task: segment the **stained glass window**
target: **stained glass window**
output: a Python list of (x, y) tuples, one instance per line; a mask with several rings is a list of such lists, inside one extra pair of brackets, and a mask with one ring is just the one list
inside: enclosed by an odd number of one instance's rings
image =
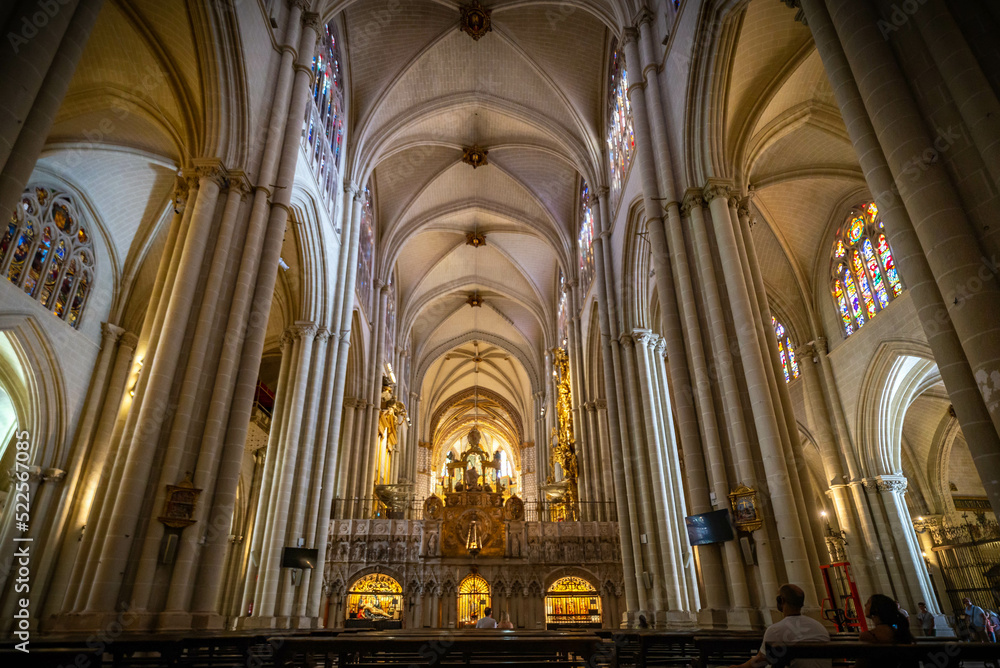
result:
[(370, 188), (366, 187), (363, 194), (357, 269), (356, 288), (359, 302), (367, 312), (371, 313), (372, 286), (374, 263), (374, 219), (372, 199)]
[(565, 277), (560, 269), (558, 285), (559, 297), (557, 312), (557, 337), (559, 346), (564, 348), (567, 344), (568, 338), (568, 297)]
[(392, 364), (394, 359), (395, 339), (396, 305), (396, 294), (394, 280), (394, 276), (390, 276), (388, 291), (385, 330), (385, 361)]
[(627, 94), (627, 73), (624, 52), (618, 49), (613, 49), (609, 81), (609, 101), (607, 138), (609, 166), (610, 200), (612, 209), (616, 206), (634, 153), (635, 143), (631, 109)]
[(883, 231), (884, 227), (875, 202), (870, 202), (855, 206), (847, 216), (833, 243), (831, 265), (831, 291), (845, 334), (850, 335), (888, 306), (891, 301), (902, 293), (903, 287), (897, 271), (889, 244)]
[(581, 199), (581, 223), (578, 238), (579, 277), (581, 291), (584, 295), (588, 292), (594, 276), (594, 257), (593, 253), (594, 223), (592, 206), (590, 193), (587, 185), (584, 181), (582, 188)]
[(334, 30), (327, 25), (313, 61), (314, 84), (313, 91), (313, 104), (307, 109), (303, 132), (303, 141), (320, 189), (329, 199), (336, 189), (340, 156), (343, 144), (344, 100), (339, 41)]
[(777, 340), (779, 356), (786, 381), (789, 382), (799, 377), (799, 368), (796, 357), (794, 346), (788, 333), (784, 325), (772, 316), (772, 322)]
[(39, 186), (33, 186), (26, 189), (0, 241), (0, 270), (7, 279), (22, 289), (54, 314), (75, 327), (79, 327), (80, 319), (93, 286), (94, 268), (94, 254), (90, 234), (82, 222), (70, 194)]

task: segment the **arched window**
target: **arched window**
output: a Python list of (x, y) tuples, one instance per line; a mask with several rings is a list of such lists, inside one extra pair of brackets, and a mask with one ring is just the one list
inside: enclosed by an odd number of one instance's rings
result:
[(545, 596), (546, 622), (549, 629), (565, 627), (600, 627), (602, 622), (600, 597), (595, 587), (585, 579), (573, 576), (567, 576), (556, 580), (549, 588)]
[(374, 263), (374, 220), (372, 198), (370, 188), (366, 187), (363, 194), (362, 203), (362, 212), (360, 224), (360, 234), (356, 286), (359, 302), (367, 312), (371, 314), (372, 283)]
[(590, 191), (585, 181), (582, 186), (581, 199), (581, 222), (578, 240), (579, 275), (581, 294), (586, 295), (591, 285), (594, 275), (594, 256), (592, 247), (594, 234), (594, 224)]
[(485, 608), (491, 605), (490, 589), (486, 580), (478, 574), (470, 574), (459, 584), (458, 602), (458, 618), (459, 626), (474, 625), (476, 620), (482, 619), (485, 613)]
[(373, 573), (359, 578), (352, 586), (348, 594), (346, 605), (346, 619), (382, 620), (391, 619), (397, 620), (401, 619), (403, 604), (402, 587), (396, 579), (388, 575), (379, 573)]
[(344, 100), (338, 41), (334, 30), (326, 25), (325, 33), (313, 62), (314, 83), (313, 102), (307, 111), (303, 135), (320, 191), (330, 198), (337, 187), (337, 173), (343, 140)]
[(393, 353), (396, 345), (395, 340), (396, 306), (396, 293), (393, 273), (389, 279), (385, 328), (385, 344), (384, 353), (386, 362), (392, 365), (394, 358)]
[(831, 292), (840, 316), (845, 335), (849, 335), (858, 330), (899, 295), (904, 289), (897, 272), (892, 254), (877, 207), (873, 201), (853, 208), (838, 232), (833, 245), (831, 267)]
[(82, 223), (74, 203), (68, 194), (36, 185), (26, 190), (0, 241), (0, 270), (7, 279), (18, 286), (57, 316), (77, 329), (94, 283), (95, 258), (90, 233)]
[(568, 340), (568, 294), (565, 276), (560, 268), (558, 286), (559, 294), (559, 298), (557, 310), (557, 345), (561, 347), (566, 347)]
[(799, 368), (793, 344), (784, 325), (772, 316), (772, 322), (777, 340), (779, 354), (785, 378), (787, 383), (799, 377)]
[(634, 153), (635, 143), (631, 110), (627, 94), (627, 73), (624, 52), (614, 48), (611, 60), (609, 88), (608, 133), (607, 138), (608, 148), (610, 193), (612, 209), (617, 205), (629, 166)]

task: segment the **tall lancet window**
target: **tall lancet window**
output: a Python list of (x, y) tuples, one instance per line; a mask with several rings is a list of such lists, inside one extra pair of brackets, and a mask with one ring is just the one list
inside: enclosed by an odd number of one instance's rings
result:
[(320, 191), (330, 198), (337, 189), (339, 160), (343, 142), (344, 100), (339, 43), (334, 30), (326, 26), (313, 63), (314, 82), (313, 93), (313, 103), (307, 111), (303, 136)]
[(396, 308), (396, 293), (394, 279), (394, 275), (390, 275), (388, 290), (387, 305), (385, 328), (385, 347), (384, 349), (385, 361), (391, 364), (394, 363), (395, 338)]
[(372, 288), (375, 240), (374, 235), (374, 219), (372, 197), (370, 187), (365, 187), (363, 195), (357, 270), (356, 289), (359, 302), (370, 316), (372, 313)]
[(798, 378), (800, 373), (795, 351), (792, 341), (784, 325), (772, 316), (772, 323), (777, 340), (779, 356), (786, 381), (788, 383)]
[(627, 93), (627, 74), (624, 53), (621, 49), (613, 49), (610, 68), (607, 142), (608, 146), (610, 197), (611, 209), (617, 206), (635, 147), (632, 116)]
[(78, 328), (94, 283), (94, 252), (89, 231), (82, 222), (72, 199), (68, 194), (44, 187), (30, 186), (23, 194), (21, 200), (0, 239), (0, 270), (7, 279), (19, 287), (59, 318)]
[(903, 289), (875, 202), (870, 202), (853, 208), (838, 232), (833, 244), (831, 266), (831, 292), (838, 310), (845, 335), (849, 336), (870, 321), (896, 297), (902, 293)]
[(591, 198), (588, 186), (585, 181), (582, 186), (581, 199), (581, 220), (578, 243), (579, 277), (581, 294), (586, 295), (594, 278), (594, 256), (592, 247), (594, 235), (594, 222)]
[(557, 346), (565, 348), (568, 342), (568, 321), (569, 317), (568, 308), (568, 294), (565, 276), (560, 268), (559, 272), (558, 287), (557, 328)]

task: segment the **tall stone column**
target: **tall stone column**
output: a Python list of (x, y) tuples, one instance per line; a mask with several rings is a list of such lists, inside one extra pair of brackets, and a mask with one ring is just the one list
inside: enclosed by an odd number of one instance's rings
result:
[[(594, 242), (595, 274), (605, 387), (608, 399), (606, 413), (608, 422), (609, 448), (615, 489), (625, 490), (626, 486), (620, 419), (626, 419), (618, 412), (622, 384), (620, 366), (614, 362), (616, 328), (612, 318), (617, 317), (613, 308), (613, 281), (607, 270), (605, 242), (608, 236), (605, 230), (607, 223), (606, 188), (595, 189), (598, 199), (598, 213), (595, 217), (595, 237)], [(638, 537), (633, 535), (632, 518), (624, 499), (619, 498), (616, 507), (621, 544), (623, 569), (628, 610), (634, 611), (640, 608), (640, 597), (637, 579), (636, 554), (633, 542)]]
[[(922, 158), (935, 143), (921, 117), (920, 111), (887, 43), (882, 39), (877, 26), (877, 17), (870, 4), (861, 0), (826, 3), (874, 130), (893, 176), (899, 194), (942, 296), (951, 320), (987, 405), (995, 429), (1000, 433), (1000, 402), (995, 397), (1000, 381), (1000, 321), (994, 315), (1000, 311), (1000, 292), (995, 267), (984, 261), (971, 223), (942, 161)], [(988, 473), (1000, 469), (1000, 449), (984, 448), (970, 440), (970, 448), (994, 510), (1000, 513), (1000, 477)], [(913, 161), (919, 161), (920, 180), (912, 179)]]
[(199, 284), (199, 276), (223, 176), (220, 166), (212, 164), (199, 168), (199, 184), (189, 231), (183, 243), (183, 249), (166, 311), (165, 323), (155, 348), (142, 405), (132, 407), (138, 414), (134, 435), (128, 444), (125, 464), (107, 534), (105, 538), (87, 606), (88, 610), (96, 613), (111, 612), (117, 602), (122, 584), (121, 579), (133, 542), (153, 461), (148, 454), (149, 444), (158, 441), (166, 416), (169, 397), (185, 336), (195, 290)]
[[(661, 629), (665, 621), (666, 597), (665, 574), (660, 570), (664, 562), (660, 549), (659, 533), (654, 507), (660, 499), (655, 499), (649, 461), (646, 456), (647, 438), (643, 422), (643, 412), (648, 417), (650, 408), (648, 395), (644, 395), (636, 374), (636, 345), (634, 334), (625, 333), (620, 337), (625, 378), (624, 390), (627, 398), (630, 438), (623, 445), (625, 484), (625, 497), (622, 502), (627, 503), (632, 522), (633, 539), (639, 537), (638, 543), (634, 543), (637, 573), (641, 574), (639, 593), (639, 611), (644, 614), (655, 614), (653, 620)], [(646, 548), (642, 548), (644, 536)], [(650, 587), (645, 581), (652, 582)]]
[[(963, 431), (977, 460), (977, 470), (985, 481), (984, 472), (1000, 470), (1000, 439), (997, 435), (997, 420), (987, 409), (969, 357), (952, 321), (957, 304), (945, 300), (946, 295), (937, 282), (938, 269), (933, 269), (925, 252), (925, 241), (915, 230), (908, 211), (897, 195), (901, 187), (896, 183), (909, 184), (907, 178), (897, 182), (898, 172), (890, 168), (877, 133), (836, 29), (823, 0), (802, 0), (802, 7), (812, 33), (870, 190), (874, 195), (902, 278), (910, 293)], [(987, 487), (994, 511), (1000, 511), (1000, 481)], [(931, 233), (925, 221), (925, 237)], [(971, 310), (963, 306), (961, 313)]]
[(797, 506), (797, 501), (793, 496), (778, 424), (777, 408), (773, 402), (767, 379), (766, 361), (761, 354), (747, 285), (728, 208), (728, 193), (721, 189), (708, 189), (706, 193), (712, 212), (712, 219), (728, 294), (735, 322), (746, 323), (745, 331), (737, 332), (740, 353), (746, 377), (752, 411), (767, 480), (767, 494), (783, 542), (781, 551), (790, 580), (803, 588), (807, 600), (818, 601)]
[(269, 526), (265, 538), (255, 599), (259, 602), (259, 616), (266, 618), (280, 615), (278, 608), (278, 588), (281, 575), (280, 563), (282, 550), (286, 545), (289, 508), (294, 487), (299, 484), (295, 475), (298, 458), (300, 454), (303, 413), (309, 399), (307, 388), (312, 361), (313, 343), (318, 328), (312, 323), (297, 323), (291, 331), (294, 337), (293, 355), (296, 360), (289, 377), (289, 411), (287, 417), (287, 430), (279, 442), (275, 470), (275, 479), (264, 515)]
[[(683, 282), (687, 269), (683, 240), (677, 244), (679, 208), (675, 201), (668, 204), (667, 211), (671, 221), (669, 228), (675, 232), (668, 251), (664, 222), (660, 216), (661, 185), (673, 189), (668, 179), (658, 178), (654, 155), (654, 143), (650, 128), (650, 115), (657, 128), (657, 149), (664, 150), (663, 139), (659, 134), (660, 120), (655, 118), (657, 110), (647, 110), (646, 86), (655, 79), (655, 64), (651, 67), (654, 77), (646, 77), (650, 68), (642, 66), (638, 45), (639, 30), (628, 28), (622, 42), (628, 62), (635, 64), (629, 68), (628, 94), (633, 114), (633, 126), (636, 138), (635, 167), (641, 176), (647, 229), (661, 310), (662, 330), (667, 342), (670, 360), (671, 386), (685, 458), (692, 511), (698, 513), (710, 511), (709, 484), (702, 450), (718, 450), (718, 437), (713, 415), (705, 422), (707, 406), (699, 401), (703, 420), (699, 421), (694, 398), (704, 399), (708, 388), (700, 381), (697, 387), (692, 384), (691, 372), (694, 366), (685, 347), (696, 345), (691, 331), (684, 331), (683, 325), (691, 325), (693, 321), (683, 306), (694, 307), (692, 302), (685, 304), (685, 296), (691, 300), (690, 283)], [(713, 546), (700, 549), (708, 607), (719, 610), (727, 608), (726, 585), (720, 576), (722, 572), (719, 550)], [(700, 338), (697, 342), (700, 351)]]
[[(73, 451), (65, 483), (62, 487), (62, 499), (56, 507), (58, 513), (47, 523), (50, 528), (46, 540), (48, 546), (34, 572), (35, 583), (43, 583), (47, 581), (55, 559), (61, 547), (65, 552), (75, 552), (76, 541), (67, 541), (60, 545), (60, 536), (68, 529), (82, 525), (85, 520), (81, 520), (79, 524), (71, 523), (71, 518), (78, 516), (80, 504), (90, 499), (91, 495), (84, 497), (77, 492), (81, 485), (86, 487), (88, 472), (84, 468), (84, 462), (91, 457), (89, 452), (96, 423), (103, 414), (102, 408), (109, 403), (117, 405), (120, 394), (113, 400), (115, 380), (111, 362), (121, 356), (116, 354), (116, 345), (125, 330), (115, 325), (105, 322), (102, 326), (102, 341), (99, 355), (92, 374), (85, 408), (74, 437)], [(54, 581), (50, 587), (37, 587), (43, 591), (61, 591), (72, 564), (72, 557), (67, 554), (64, 560), (55, 562)], [(50, 595), (45, 601), (45, 608), (51, 612), (62, 601)], [(103, 464), (100, 460), (88, 475), (99, 475)], [(4, 589), (4, 578), (0, 576), (0, 592)], [(43, 517), (36, 513), (37, 521)]]
[(72, 546), (65, 542), (59, 561), (73, 567), (62, 608), (69, 611), (76, 608), (77, 594), (80, 590), (89, 554), (99, 536), (92, 527), (88, 533), (86, 524), (93, 508), (100, 508), (107, 490), (106, 486), (100, 485), (102, 479), (109, 478), (115, 455), (111, 450), (113, 441), (112, 436), (117, 421), (123, 410), (123, 399), (131, 370), (133, 357), (138, 338), (135, 334), (126, 333), (119, 338), (114, 365), (104, 398), (100, 416), (92, 439), (85, 473), (79, 484), (77, 499), (70, 526), (81, 526), (82, 537), (73, 562), (66, 553)]
[(913, 526), (904, 496), (907, 488), (906, 477), (882, 475), (876, 478), (874, 487), (885, 512), (886, 518), (897, 553), (898, 561), (899, 587), (894, 589), (895, 596), (906, 609), (916, 609), (917, 601), (925, 601), (932, 612), (938, 612), (933, 586), (921, 553), (921, 548)]
[(38, 34), (29, 40), (24, 37), (24, 24), (34, 26), (28, 16), (40, 13), (48, 17), (42, 5), (35, 3), (21, 3), (18, 8), (25, 11), (23, 17), (13, 13), (14, 22), (20, 19), (25, 23), (11, 25), (3, 41), (10, 45), (13, 55), (3, 52), (3, 78), (8, 95), (0, 113), (0, 220), (9, 220), (40, 155), (101, 9), (104, 0), (78, 0), (70, 11), (63, 2), (55, 6), (57, 10)]

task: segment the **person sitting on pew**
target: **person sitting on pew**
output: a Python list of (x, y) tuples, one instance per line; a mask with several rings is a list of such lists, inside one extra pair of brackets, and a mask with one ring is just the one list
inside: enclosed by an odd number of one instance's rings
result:
[[(730, 668), (759, 668), (780, 662), (781, 657), (765, 651), (767, 644), (792, 644), (802, 642), (826, 642), (830, 640), (829, 632), (818, 620), (800, 614), (806, 598), (802, 588), (792, 584), (784, 584), (779, 588), (776, 601), (778, 610), (784, 615), (783, 619), (769, 627), (765, 632), (759, 652), (745, 663)], [(789, 668), (831, 668), (831, 659), (793, 659)]]
[[(865, 615), (871, 619), (874, 625), (872, 630), (864, 631), (859, 634), (859, 641), (878, 644), (911, 644), (915, 642), (914, 638), (910, 630), (908, 618), (901, 613), (898, 603), (888, 596), (880, 594), (873, 594), (865, 604)], [(869, 659), (860, 659), (855, 663), (857, 668), (916, 668), (917, 662), (911, 659), (901, 660), (894, 662), (890, 661)]]

